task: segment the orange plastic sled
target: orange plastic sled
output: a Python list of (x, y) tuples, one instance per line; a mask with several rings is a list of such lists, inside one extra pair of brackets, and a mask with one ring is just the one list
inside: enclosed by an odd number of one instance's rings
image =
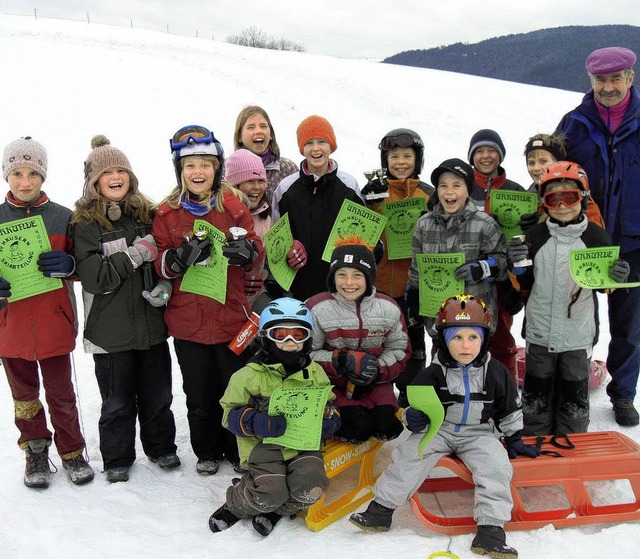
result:
[[(624, 522), (640, 519), (640, 445), (628, 437), (618, 432), (595, 432), (591, 433), (570, 434), (570, 440), (576, 446), (572, 449), (550, 447), (545, 444), (542, 449), (552, 449), (562, 456), (542, 455), (534, 459), (521, 456), (512, 461), (514, 471), (511, 487), (514, 503), (511, 521), (505, 525), (505, 530), (525, 530), (536, 529), (548, 524), (560, 527), (597, 523)], [(421, 494), (434, 493), (433, 498), (448, 492), (472, 491), (474, 487), (471, 474), (461, 460), (453, 456), (445, 456), (436, 466), (446, 468), (456, 475), (452, 477), (428, 478), (409, 502), (416, 516), (425, 527), (432, 531), (449, 535), (466, 533), (475, 531), (476, 524), (472, 516), (445, 516), (441, 506), (438, 513), (428, 509)], [(629, 485), (631, 489), (627, 502), (618, 503), (594, 504), (595, 500), (589, 490), (611, 480)], [(555, 499), (550, 499), (551, 505), (543, 510), (528, 510), (523, 497), (533, 487), (563, 493), (562, 503), (554, 507)], [(525, 437), (526, 444), (536, 444), (536, 437)], [(609, 499), (616, 492), (604, 491)]]

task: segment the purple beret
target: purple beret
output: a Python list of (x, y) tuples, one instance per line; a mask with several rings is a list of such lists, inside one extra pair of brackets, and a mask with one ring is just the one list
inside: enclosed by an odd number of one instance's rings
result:
[(588, 72), (593, 75), (599, 75), (617, 72), (633, 67), (637, 59), (636, 55), (632, 50), (622, 47), (608, 47), (593, 51), (588, 57), (586, 61), (585, 66)]

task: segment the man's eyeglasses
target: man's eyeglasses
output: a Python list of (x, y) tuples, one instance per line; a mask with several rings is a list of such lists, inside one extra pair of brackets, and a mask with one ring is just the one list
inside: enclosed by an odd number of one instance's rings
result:
[(304, 342), (311, 338), (312, 334), (311, 330), (305, 327), (301, 326), (281, 327), (283, 326), (274, 326), (266, 330), (264, 334), (269, 340), (280, 343), (284, 343), (288, 340), (298, 343)]

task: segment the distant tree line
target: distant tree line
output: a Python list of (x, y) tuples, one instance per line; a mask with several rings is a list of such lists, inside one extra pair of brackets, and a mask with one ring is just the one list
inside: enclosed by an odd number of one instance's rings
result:
[(305, 52), (304, 46), (291, 40), (269, 36), (263, 31), (256, 27), (252, 26), (245, 29), (237, 35), (232, 35), (227, 37), (227, 42), (233, 44), (257, 48), (276, 50), (300, 52)]
[(443, 70), (528, 84), (582, 92), (590, 87), (584, 64), (587, 57), (594, 49), (610, 46), (623, 46), (631, 49), (640, 57), (640, 27), (625, 25), (604, 25), (600, 26), (571, 26), (540, 30), (524, 34), (514, 34), (486, 40), (475, 44), (457, 43), (430, 49), (406, 51), (387, 58), (382, 62), (387, 63)]

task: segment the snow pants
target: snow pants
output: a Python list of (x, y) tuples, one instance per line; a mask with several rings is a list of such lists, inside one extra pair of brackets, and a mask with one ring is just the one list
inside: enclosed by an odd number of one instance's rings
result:
[(95, 371), (102, 399), (102, 405), (99, 423), (100, 447), (105, 470), (119, 466), (130, 466), (135, 459), (136, 418), (140, 425), (140, 439), (146, 456), (157, 458), (162, 455), (176, 452), (175, 438), (176, 430), (173, 414), (170, 407), (172, 402), (171, 358), (167, 341), (145, 350), (134, 350), (94, 355)]
[(589, 395), (588, 391), (591, 351), (578, 350), (556, 353), (551, 353), (544, 347), (528, 343), (526, 355), (524, 384), (522, 396), (524, 429), (523, 435), (551, 435), (587, 432), (589, 421)]
[(54, 432), (53, 438), (58, 452), (62, 459), (70, 459), (80, 454), (85, 447), (85, 443), (80, 427), (72, 378), (70, 355), (66, 354), (35, 361), (30, 361), (18, 358), (1, 358), (14, 400), (15, 416), (15, 423), (21, 433), (17, 443), (24, 449), (29, 440), (40, 439), (52, 440), (52, 432), (48, 429), (45, 411), (39, 398), (40, 384), (38, 366), (42, 375), (42, 382)]
[(442, 456), (455, 453), (471, 471), (475, 486), (473, 515), (478, 525), (489, 525), (502, 526), (511, 519), (513, 503), (510, 487), (513, 470), (504, 447), (491, 431), (488, 425), (463, 426), (461, 432), (454, 432), (455, 425), (445, 423), (424, 450), (423, 458), (419, 458), (418, 447), (424, 433), (412, 433), (407, 440), (401, 442), (392, 450), (391, 462), (376, 482), (373, 491), (377, 502), (389, 508), (395, 508), (408, 501), (421, 485)]
[(183, 378), (183, 390), (186, 396), (187, 414), (190, 432), (191, 446), (196, 456), (200, 459), (222, 460), (225, 456), (231, 462), (239, 462), (236, 437), (222, 426), (222, 408), (219, 402), (224, 394), (231, 376), (247, 362), (245, 354), (238, 356), (229, 349), (226, 343), (208, 345), (174, 338), (174, 345)]
[(323, 457), (321, 451), (304, 451), (288, 461), (284, 460), (281, 447), (276, 445), (259, 442), (252, 450), (248, 458), (248, 472), (243, 475), (239, 482), (227, 489), (227, 506), (231, 512), (240, 518), (252, 517), (262, 513), (275, 512), (282, 516), (292, 515), (310, 506), (320, 499), (329, 485), (329, 481), (326, 475)]

